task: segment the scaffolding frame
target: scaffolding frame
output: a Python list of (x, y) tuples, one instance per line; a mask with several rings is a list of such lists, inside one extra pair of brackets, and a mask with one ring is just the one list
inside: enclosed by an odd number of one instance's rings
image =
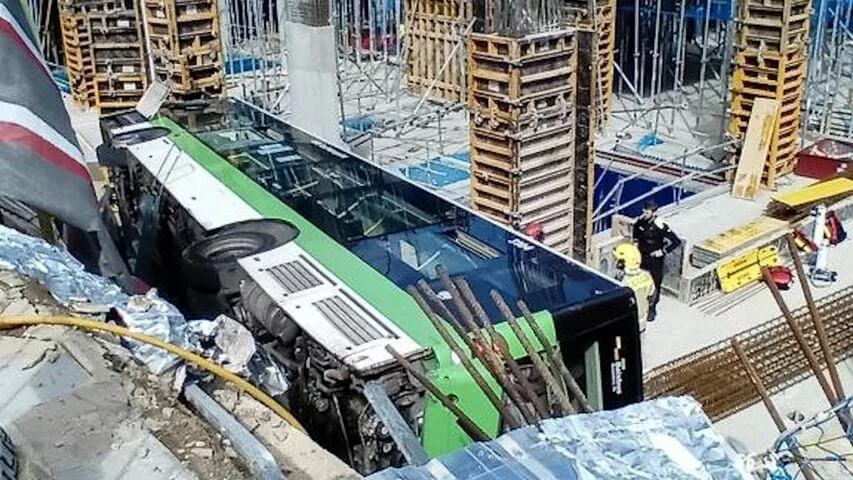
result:
[[(664, 166), (683, 165), (685, 177), (668, 183), (682, 186), (696, 179), (695, 173), (704, 178), (722, 178), (725, 171), (720, 145), (732, 145), (727, 135), (729, 90), (739, 0), (683, 0), (667, 6), (662, 0), (634, 0), (632, 9), (622, 3), (616, 14), (618, 31), (614, 65), (612, 120), (602, 127), (601, 137), (616, 137), (615, 145), (600, 140), (596, 150), (630, 155), (652, 165), (637, 178), (659, 175)], [(387, 167), (406, 166), (466, 150), (465, 105), (431, 100), (429, 88), (415, 96), (406, 90), (405, 69), (410, 49), (405, 28), (413, 19), (404, 11), (404, 0), (333, 0), (331, 22), (336, 32), (341, 125), (347, 143), (373, 161)], [(853, 33), (850, 29), (853, 6), (851, 0), (829, 0), (814, 15), (815, 26), (809, 62), (807, 93), (804, 100), (803, 141), (817, 133), (853, 137)], [(226, 64), (246, 54), (261, 58), (262, 68), (228, 75), (230, 92), (283, 116), (287, 115), (288, 83), (287, 79), (284, 0), (220, 0), (229, 6), (220, 10), (230, 19), (225, 54)], [(667, 157), (647, 155), (623, 139), (644, 134), (664, 137), (671, 147), (680, 150)], [(457, 19), (465, 32), (453, 48), (463, 52), (471, 26), (461, 16)], [(606, 210), (621, 211), (628, 207), (618, 204), (598, 207), (598, 216)], [(620, 182), (604, 196), (613, 201), (624, 182)], [(272, 22), (261, 12), (277, 12)]]

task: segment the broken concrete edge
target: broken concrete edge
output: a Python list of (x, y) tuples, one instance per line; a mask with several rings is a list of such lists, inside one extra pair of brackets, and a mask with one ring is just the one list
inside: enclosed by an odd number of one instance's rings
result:
[(224, 437), (229, 440), (234, 450), (243, 457), (253, 474), (260, 480), (282, 480), (286, 478), (277, 465), (276, 460), (267, 448), (220, 405), (197, 385), (193, 383), (185, 386), (183, 391), (185, 399), (197, 410), (199, 414), (220, 431)]
[(255, 399), (228, 386), (220, 386), (213, 390), (211, 396), (228, 411), (259, 440), (264, 444), (287, 475), (289, 480), (354, 480), (363, 478), (339, 458), (321, 447), (306, 435), (290, 426), (266, 407)]

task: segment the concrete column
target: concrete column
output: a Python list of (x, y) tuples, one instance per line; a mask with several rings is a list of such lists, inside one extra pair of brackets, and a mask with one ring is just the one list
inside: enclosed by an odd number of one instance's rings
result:
[(306, 0), (287, 0), (288, 12), (285, 26), (291, 99), (289, 120), (292, 124), (309, 132), (332, 144), (346, 149), (346, 144), (342, 141), (339, 119), (335, 31), (330, 22), (329, 3)]

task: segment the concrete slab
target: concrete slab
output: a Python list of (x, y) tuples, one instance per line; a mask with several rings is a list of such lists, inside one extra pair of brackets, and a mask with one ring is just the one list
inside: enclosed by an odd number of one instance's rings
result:
[(117, 374), (108, 371), (95, 360), (96, 355), (90, 351), (97, 344), (84, 334), (68, 329), (60, 330), (40, 328), (33, 333), (49, 340), (0, 336), (0, 422), (12, 438), (20, 455), (26, 459), (27, 471), (35, 477), (80, 480), (132, 478), (145, 479), (189, 479), (197, 477), (143, 426), (138, 413), (133, 411), (125, 386)]
[[(671, 360), (727, 338), (781, 315), (768, 288), (761, 287), (752, 289), (752, 295), (742, 299), (736, 304), (730, 305), (728, 310), (717, 315), (704, 314), (697, 306), (688, 306), (671, 297), (663, 296), (658, 309), (658, 320), (648, 324), (643, 341), (644, 353), (644, 371), (648, 371)], [(839, 272), (839, 280), (825, 288), (812, 288), (813, 296), (818, 299), (853, 285), (853, 241), (848, 240), (829, 250), (829, 266)], [(788, 291), (783, 291), (782, 295), (791, 310), (804, 306), (805, 302), (800, 285), (795, 282)]]
[[(718, 432), (742, 445), (751, 452), (764, 452), (770, 450), (773, 443), (780, 435), (775, 425), (763, 405), (760, 402), (714, 424)], [(829, 408), (829, 403), (821, 393), (821, 389), (813, 376), (773, 396), (772, 399), (783, 418), (787, 429), (796, 425), (788, 416), (798, 414), (807, 420)], [(823, 441), (841, 436), (842, 432), (838, 422), (830, 421), (822, 425), (823, 431), (811, 429), (798, 437), (802, 445), (821, 442), (820, 448), (814, 447), (804, 450), (806, 456), (812, 458), (826, 458), (833, 454), (853, 457), (853, 448), (849, 441), (835, 441), (823, 443)], [(853, 466), (853, 462), (846, 460), (846, 468), (837, 462), (827, 461), (815, 462), (822, 479), (829, 480), (849, 479)], [(838, 363), (839, 375), (847, 393), (853, 390), (853, 360)]]
[(784, 178), (785, 184), (780, 184), (776, 192), (760, 190), (755, 200), (747, 200), (732, 198), (727, 187), (717, 190), (715, 195), (689, 199), (677, 205), (661, 209), (661, 218), (688, 243), (694, 244), (735, 227), (741, 226), (761, 216), (772, 197), (782, 193), (798, 190), (815, 181), (811, 179), (792, 175)]

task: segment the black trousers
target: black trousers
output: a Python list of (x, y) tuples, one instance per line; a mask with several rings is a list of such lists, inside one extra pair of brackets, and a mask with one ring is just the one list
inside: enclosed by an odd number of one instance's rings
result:
[(656, 309), (660, 296), (660, 292), (663, 275), (664, 265), (664, 257), (653, 257), (643, 254), (641, 267), (650, 273), (655, 287), (655, 291), (650, 301), (650, 314), (653, 315), (656, 313)]

